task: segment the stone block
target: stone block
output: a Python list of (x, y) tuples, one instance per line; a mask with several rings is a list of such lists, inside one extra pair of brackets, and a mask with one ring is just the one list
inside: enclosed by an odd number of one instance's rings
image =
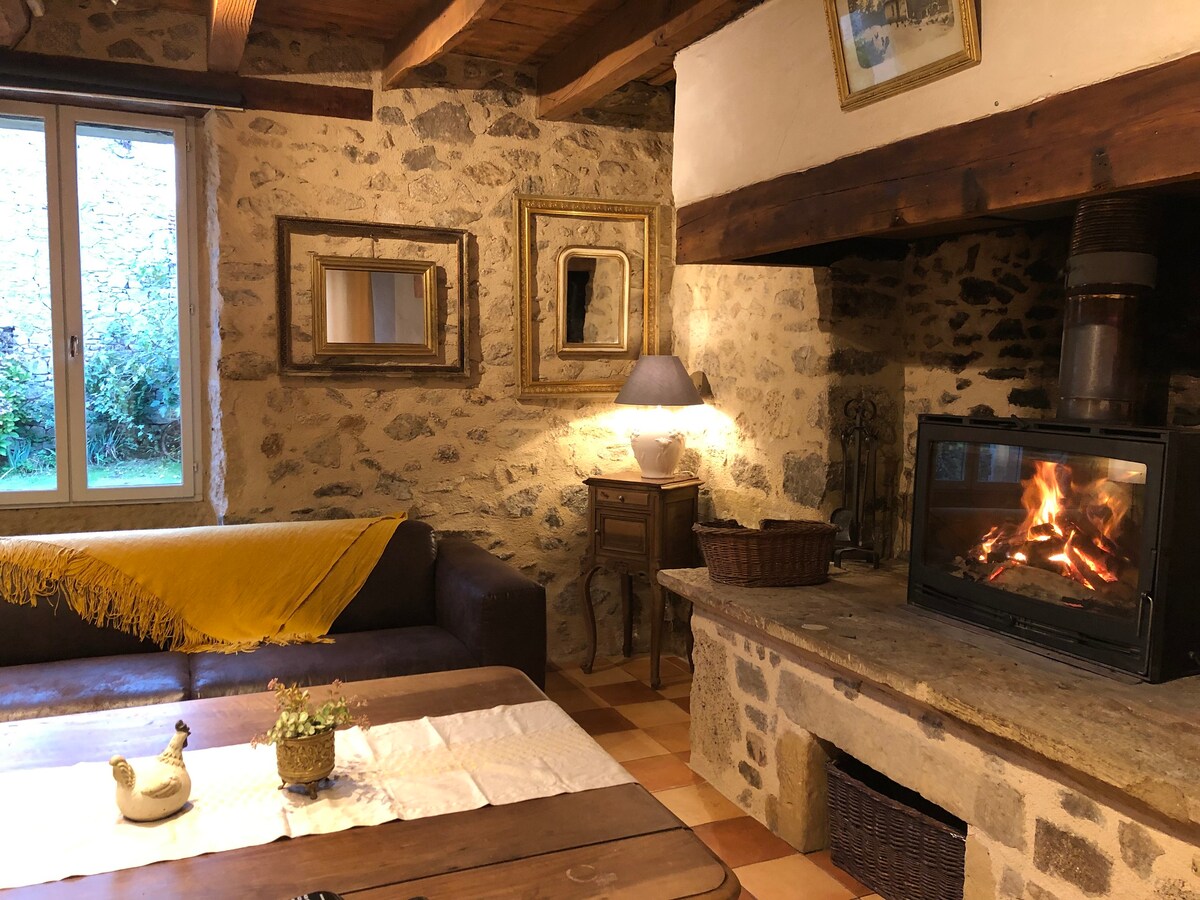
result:
[(765, 702), (769, 700), (769, 693), (763, 673), (751, 663), (738, 657), (735, 661), (735, 676), (739, 689), (750, 695), (758, 701)]
[(737, 702), (734, 698), (727, 679), (728, 664), (726, 646), (714, 640), (704, 631), (696, 630), (693, 652), (695, 671), (692, 686), (690, 738), (693, 757), (699, 756), (716, 767), (730, 769), (734, 768), (735, 750), (742, 744)]
[(1034, 864), (1039, 871), (1062, 879), (1073, 885), (1090, 897), (1098, 897), (1108, 895), (1112, 882), (1112, 861), (1095, 843), (1040, 818), (1036, 822), (1034, 849)]
[(1065, 790), (1060, 793), (1060, 804), (1063, 809), (1075, 818), (1085, 819), (1102, 825), (1104, 821), (1100, 808), (1095, 802), (1074, 792)]
[(825, 768), (829, 755), (824, 745), (811, 733), (789, 731), (781, 736), (774, 747), (779, 785), (778, 801), (774, 805), (775, 821), (771, 827), (776, 834), (800, 851), (809, 852), (824, 849), (828, 844), (828, 780)]
[(1021, 793), (1009, 785), (992, 780), (983, 780), (978, 786), (974, 803), (974, 817), (970, 820), (992, 838), (1009, 847), (1020, 850), (1026, 848), (1025, 825), (1025, 803)]
[(963, 900), (995, 900), (998, 893), (991, 857), (986, 844), (977, 837), (969, 834), (966, 840), (963, 894)]
[(1126, 865), (1145, 880), (1150, 877), (1155, 860), (1166, 851), (1153, 839), (1145, 828), (1133, 822), (1120, 821), (1118, 831), (1121, 856)]

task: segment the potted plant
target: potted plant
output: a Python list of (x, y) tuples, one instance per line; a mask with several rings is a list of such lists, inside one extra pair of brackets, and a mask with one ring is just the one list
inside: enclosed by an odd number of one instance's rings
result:
[(304, 785), (311, 798), (316, 796), (319, 782), (332, 772), (335, 756), (334, 734), (336, 729), (357, 725), (365, 729), (370, 725), (364, 715), (354, 715), (352, 708), (364, 706), (364, 702), (343, 695), (341, 681), (333, 681), (328, 699), (314, 707), (308, 691), (296, 684), (286, 685), (277, 679), (272, 679), (267, 687), (275, 692), (278, 716), (271, 728), (253, 738), (251, 744), (275, 744), (277, 767), (283, 785)]

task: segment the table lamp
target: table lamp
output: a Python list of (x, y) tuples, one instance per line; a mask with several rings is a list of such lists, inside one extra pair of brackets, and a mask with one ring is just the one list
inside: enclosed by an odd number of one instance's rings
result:
[(631, 445), (643, 478), (662, 479), (671, 477), (679, 463), (685, 447), (684, 433), (676, 427), (662, 407), (674, 407), (700, 405), (704, 402), (679, 358), (672, 355), (643, 355), (638, 360), (615, 400), (619, 404), (657, 407), (652, 427), (635, 430), (631, 436)]

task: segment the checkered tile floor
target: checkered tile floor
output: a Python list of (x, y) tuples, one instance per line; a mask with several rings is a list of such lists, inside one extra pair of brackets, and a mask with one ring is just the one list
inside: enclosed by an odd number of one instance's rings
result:
[(736, 872), (743, 889), (740, 900), (845, 900), (883, 900), (831, 863), (827, 851), (802, 855), (726, 799), (689, 768), (689, 699), (691, 678), (685, 661), (665, 656), (661, 662), (662, 687), (656, 692), (649, 687), (649, 657), (607, 659), (598, 656), (592, 674), (584, 674), (576, 665), (549, 672), (546, 693), (565, 710), (617, 760)]

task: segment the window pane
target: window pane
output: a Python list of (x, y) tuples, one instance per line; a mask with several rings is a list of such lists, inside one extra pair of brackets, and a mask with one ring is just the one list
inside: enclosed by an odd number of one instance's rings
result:
[(54, 490), (57, 486), (55, 440), (54, 388), (52, 366), (52, 327), (45, 129), (42, 120), (0, 116), (0, 261), (0, 454), (0, 491)]
[(88, 488), (182, 484), (178, 261), (176, 235), (176, 154), (173, 133), (81, 124), (76, 132), (83, 323)]

